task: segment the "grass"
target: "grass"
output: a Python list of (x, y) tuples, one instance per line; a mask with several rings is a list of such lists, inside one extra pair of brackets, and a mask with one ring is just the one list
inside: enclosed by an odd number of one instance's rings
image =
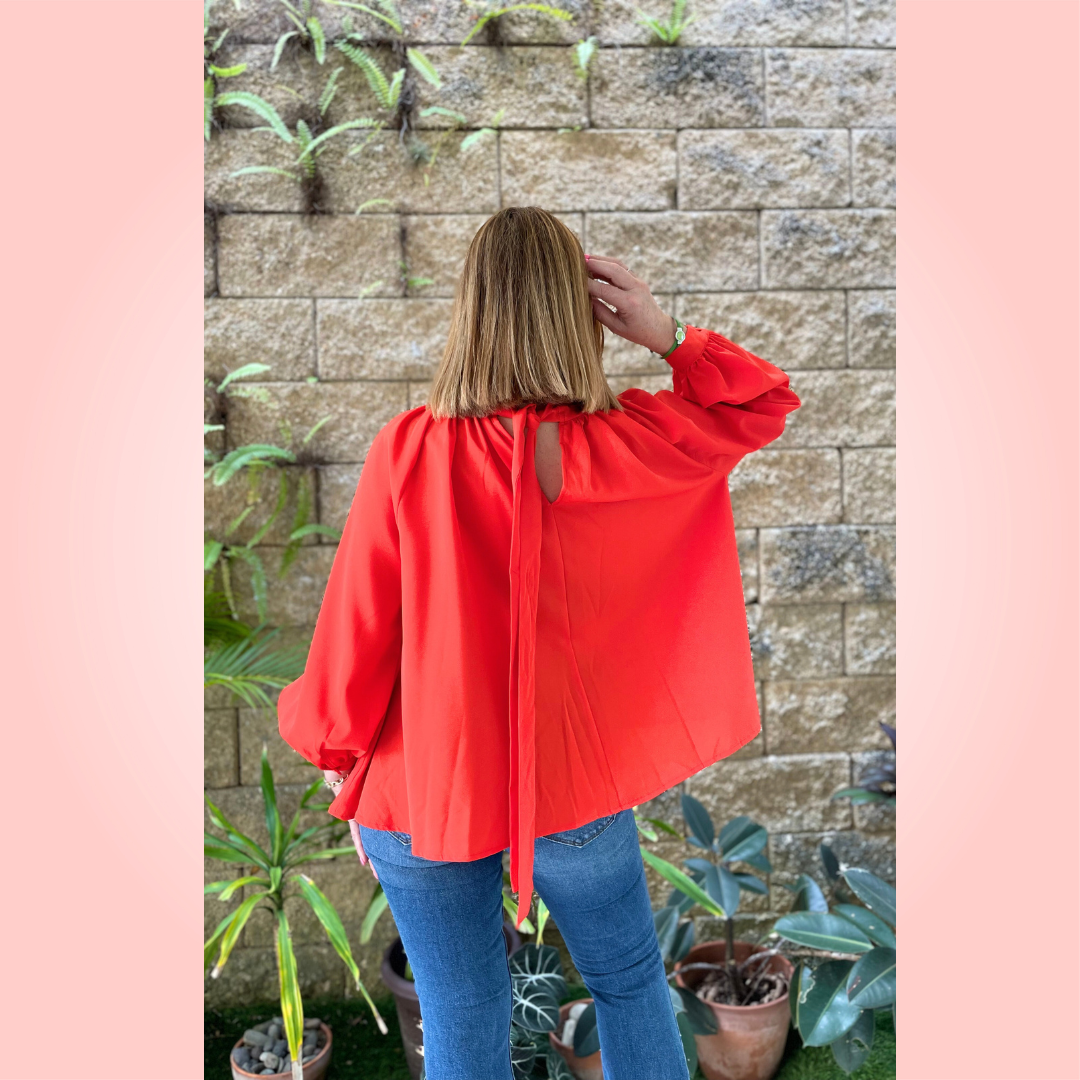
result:
[[(377, 1006), (389, 1025), (389, 1035), (381, 1036), (363, 1000), (320, 999), (305, 1001), (305, 1015), (320, 1017), (333, 1028), (333, 1054), (326, 1080), (408, 1080), (409, 1076), (392, 998), (377, 999)], [(245, 1029), (276, 1014), (277, 1003), (205, 1010), (204, 1080), (230, 1080), (229, 1051)], [(836, 1064), (829, 1048), (804, 1048), (792, 1028), (776, 1080), (846, 1080), (846, 1076)], [(874, 1046), (867, 1063), (852, 1076), (853, 1080), (895, 1080), (895, 1034), (890, 1013), (878, 1013)], [(588, 995), (583, 987), (571, 986), (568, 999)]]

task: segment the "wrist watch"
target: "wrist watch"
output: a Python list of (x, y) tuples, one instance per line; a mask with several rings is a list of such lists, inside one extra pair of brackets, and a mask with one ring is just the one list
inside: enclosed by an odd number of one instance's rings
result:
[(682, 344), (685, 339), (686, 333), (685, 328), (685, 324), (673, 316), (674, 323), (676, 327), (674, 344), (665, 352), (661, 356), (666, 359), (678, 346)]

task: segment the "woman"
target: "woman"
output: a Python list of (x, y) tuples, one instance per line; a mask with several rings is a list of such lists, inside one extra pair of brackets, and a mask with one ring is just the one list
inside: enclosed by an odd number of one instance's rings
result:
[[(662, 312), (645, 284), (614, 258), (584, 255), (572, 231), (539, 207), (512, 207), (491, 216), (470, 243), (455, 302), (449, 340), (427, 404), (392, 419), (371, 444), (330, 575), (304, 675), (279, 695), (280, 733), (337, 791), (329, 813), (349, 821), (358, 853), (381, 881), (413, 971), (423, 1017), (428, 1080), (510, 1080), (511, 986), (501, 928), (502, 855), (509, 849), (512, 888), (520, 892), (519, 923), (527, 916), (534, 887), (546, 903), (594, 1000), (606, 1080), (686, 1080), (687, 1071), (656, 938), (631, 809), (747, 743), (760, 729), (726, 475), (742, 456), (778, 437), (798, 401), (782, 371), (709, 330), (684, 326)], [(610, 391), (602, 370), (603, 327), (667, 358), (676, 392)]]

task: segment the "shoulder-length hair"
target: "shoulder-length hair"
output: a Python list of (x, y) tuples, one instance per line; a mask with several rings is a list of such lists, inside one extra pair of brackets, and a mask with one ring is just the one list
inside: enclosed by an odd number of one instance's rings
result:
[(533, 403), (577, 404), (585, 413), (621, 407), (606, 380), (602, 367), (603, 328), (592, 312), (584, 254), (576, 235), (552, 214), (538, 207), (508, 207), (492, 215), (475, 234), (468, 250), (454, 302), (448, 341), (427, 402), (435, 418), (490, 415), (496, 409)]

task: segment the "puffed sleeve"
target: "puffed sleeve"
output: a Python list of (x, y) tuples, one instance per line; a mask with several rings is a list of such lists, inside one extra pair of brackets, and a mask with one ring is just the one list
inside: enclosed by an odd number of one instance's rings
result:
[(388, 439), (383, 431), (375, 438), (369, 450), (331, 569), (303, 675), (282, 690), (277, 705), (281, 738), (320, 769), (349, 770), (356, 759), (364, 756), (377, 738), (400, 670), (401, 646), (401, 570), (399, 540), (390, 482)]
[(657, 401), (674, 410), (693, 425), (694, 442), (707, 444), (709, 456), (714, 466), (729, 472), (743, 456), (770, 443), (783, 433), (787, 414), (800, 406), (800, 400), (790, 388), (788, 374), (714, 331), (687, 325), (685, 340), (666, 358), (673, 371), (674, 392), (662, 391), (655, 395)]

